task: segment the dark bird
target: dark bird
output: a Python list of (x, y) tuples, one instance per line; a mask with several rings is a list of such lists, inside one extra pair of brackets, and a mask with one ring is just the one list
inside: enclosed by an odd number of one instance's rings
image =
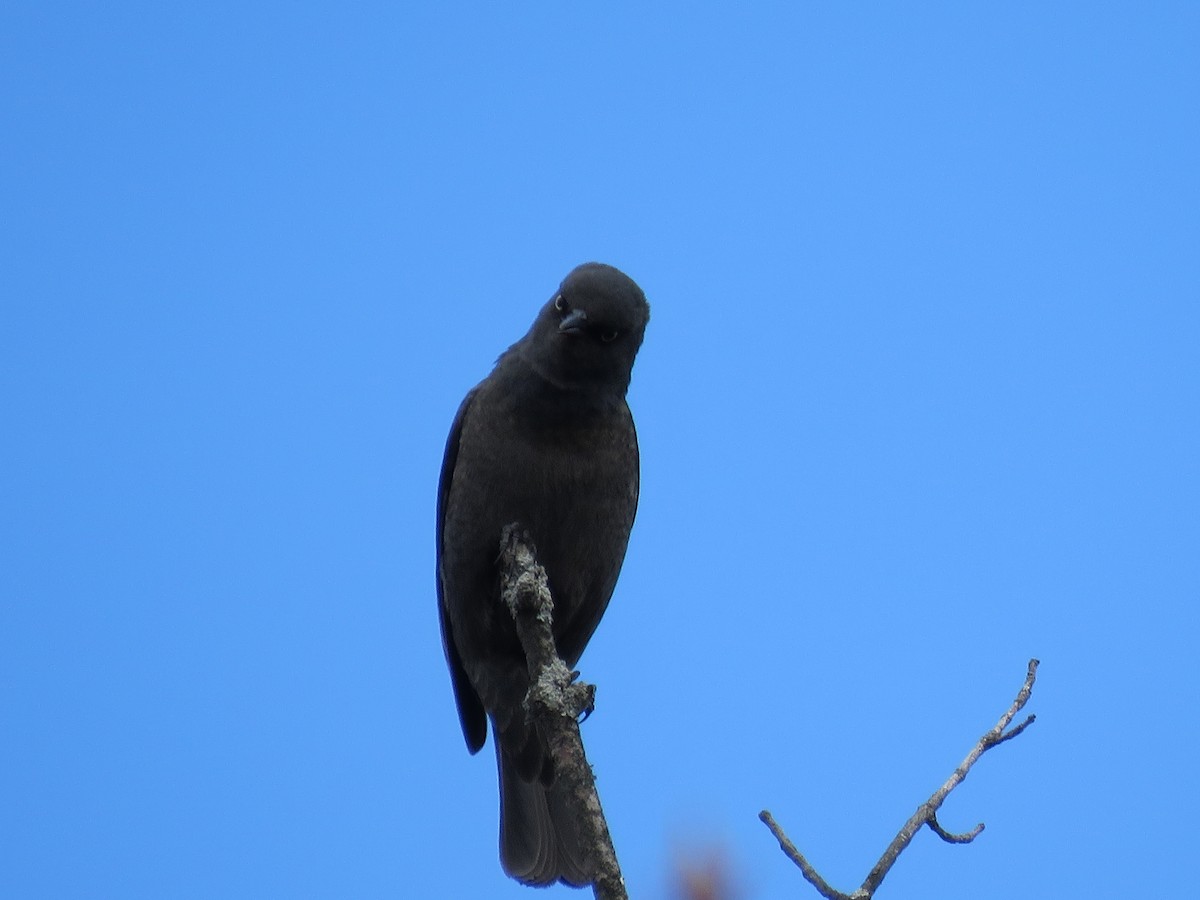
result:
[(639, 458), (635, 427), (625, 396), (650, 312), (642, 290), (627, 276), (609, 265), (587, 262), (572, 271), (541, 310), (528, 333), (500, 356), (492, 373), (468, 393), (457, 412), (448, 439), (440, 478), (437, 513), (437, 581), (441, 632), (464, 736), (471, 754), (482, 748), (491, 719), (499, 769), (501, 863), (511, 877), (536, 886), (559, 881), (580, 887), (590, 881), (586, 855), (578, 840), (574, 812), (559, 794), (544, 741), (526, 720), (523, 704), (529, 684), (525, 659), (512, 619), (499, 600), (499, 555), (502, 528), (517, 522), (532, 540), (554, 599), (553, 631), (560, 656), (573, 669), (609, 604), (625, 554), (639, 493)]

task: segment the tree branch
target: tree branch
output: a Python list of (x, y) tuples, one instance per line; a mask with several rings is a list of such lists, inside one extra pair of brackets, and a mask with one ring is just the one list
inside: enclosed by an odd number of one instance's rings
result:
[(503, 529), (500, 554), (501, 598), (513, 616), (527, 661), (530, 685), (526, 700), (527, 711), (546, 738), (557, 780), (577, 810), (580, 839), (588, 851), (594, 895), (599, 900), (627, 900), (628, 896), (596, 788), (593, 773), (584, 751), (577, 719), (594, 708), (595, 686), (574, 681), (578, 674), (570, 671), (558, 654), (552, 631), (553, 602), (544, 568), (537, 563), (535, 547), (516, 522)]
[(1026, 679), (1015, 700), (994, 728), (985, 733), (950, 777), (929, 799), (922, 803), (901, 829), (858, 889), (850, 896), (832, 888), (802, 855), (767, 810), (763, 810), (759, 816), (779, 842), (784, 852), (800, 869), (804, 877), (828, 900), (870, 900), (902, 852), (910, 843), (922, 826), (926, 825), (945, 841), (952, 843), (969, 843), (984, 830), (983, 822), (967, 833), (957, 834), (946, 831), (937, 821), (936, 814), (949, 793), (963, 781), (973, 765), (986, 751), (1019, 735), (1036, 720), (1032, 714), (1011, 730), (1006, 730), (1030, 697), (1035, 680), (1039, 661), (1033, 658), (1028, 665)]

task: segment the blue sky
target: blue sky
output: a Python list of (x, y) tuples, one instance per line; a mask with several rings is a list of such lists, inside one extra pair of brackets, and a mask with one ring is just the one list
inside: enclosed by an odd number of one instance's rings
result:
[(1011, 702), (1031, 655), (1042, 659), (1030, 732), (985, 757), (942, 811), (947, 828), (989, 827), (970, 848), (919, 835), (878, 897), (1130, 896), (1193, 879), (1186, 845), (1197, 805), (1200, 390), (1200, 8), (1188, 3), (600, 5), (11, 3), (0, 12), (0, 413), (0, 798), (0, 895), (25, 898), (526, 897), (497, 866), (495, 762), (464, 750), (437, 633), (433, 578), (434, 498), (444, 439), (457, 404), (576, 263), (594, 258), (622, 267), (646, 289), (653, 313), (630, 393), (642, 443), (642, 504), (617, 594), (580, 668), (600, 693), (584, 734), (632, 894), (667, 898), (678, 858), (719, 854), (746, 898), (804, 897), (808, 890), (755, 816), (766, 806), (831, 882), (852, 890), (898, 827)]

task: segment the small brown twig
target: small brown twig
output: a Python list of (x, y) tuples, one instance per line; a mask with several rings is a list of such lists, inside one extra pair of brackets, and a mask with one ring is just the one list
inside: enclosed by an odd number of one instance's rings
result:
[(936, 814), (949, 793), (964, 780), (972, 766), (986, 751), (1019, 735), (1036, 720), (1032, 714), (1018, 725), (1006, 731), (1016, 715), (1026, 704), (1031, 694), (1039, 661), (1033, 658), (1028, 665), (1026, 679), (1015, 700), (996, 725), (980, 739), (950, 777), (929, 799), (922, 803), (901, 829), (870, 872), (860, 888), (852, 894), (845, 894), (831, 887), (812, 866), (789, 839), (768, 811), (763, 810), (759, 816), (779, 842), (784, 852), (800, 869), (804, 877), (828, 900), (870, 900), (902, 852), (911, 842), (922, 826), (927, 826), (945, 841), (952, 843), (969, 843), (984, 830), (983, 822), (967, 833), (957, 834), (946, 831), (937, 821)]
[(593, 773), (585, 755), (578, 723), (579, 716), (593, 707), (595, 686), (578, 682), (558, 654), (552, 631), (553, 602), (544, 568), (537, 563), (535, 547), (515, 522), (503, 529), (501, 541), (501, 599), (512, 613), (526, 658), (531, 686), (526, 701), (528, 711), (546, 738), (557, 781), (577, 810), (580, 839), (588, 852), (594, 895), (599, 900), (627, 900), (628, 896), (596, 788)]

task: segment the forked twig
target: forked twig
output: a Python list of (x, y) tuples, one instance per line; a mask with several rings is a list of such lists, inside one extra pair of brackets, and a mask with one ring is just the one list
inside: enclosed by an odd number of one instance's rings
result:
[(870, 872), (859, 889), (852, 894), (841, 893), (827, 883), (787, 837), (769, 811), (763, 810), (759, 816), (779, 842), (782, 850), (800, 869), (804, 876), (826, 900), (870, 900), (902, 852), (911, 842), (921, 827), (926, 825), (943, 840), (952, 843), (969, 843), (983, 831), (985, 827), (982, 822), (969, 832), (957, 834), (946, 831), (937, 821), (936, 814), (949, 793), (963, 781), (973, 765), (986, 751), (1019, 735), (1036, 720), (1032, 714), (1010, 730), (1010, 724), (1029, 699), (1036, 677), (1039, 660), (1031, 659), (1028, 665), (1026, 679), (1015, 700), (996, 725), (980, 739), (950, 777), (929, 799), (922, 803), (901, 829)]

